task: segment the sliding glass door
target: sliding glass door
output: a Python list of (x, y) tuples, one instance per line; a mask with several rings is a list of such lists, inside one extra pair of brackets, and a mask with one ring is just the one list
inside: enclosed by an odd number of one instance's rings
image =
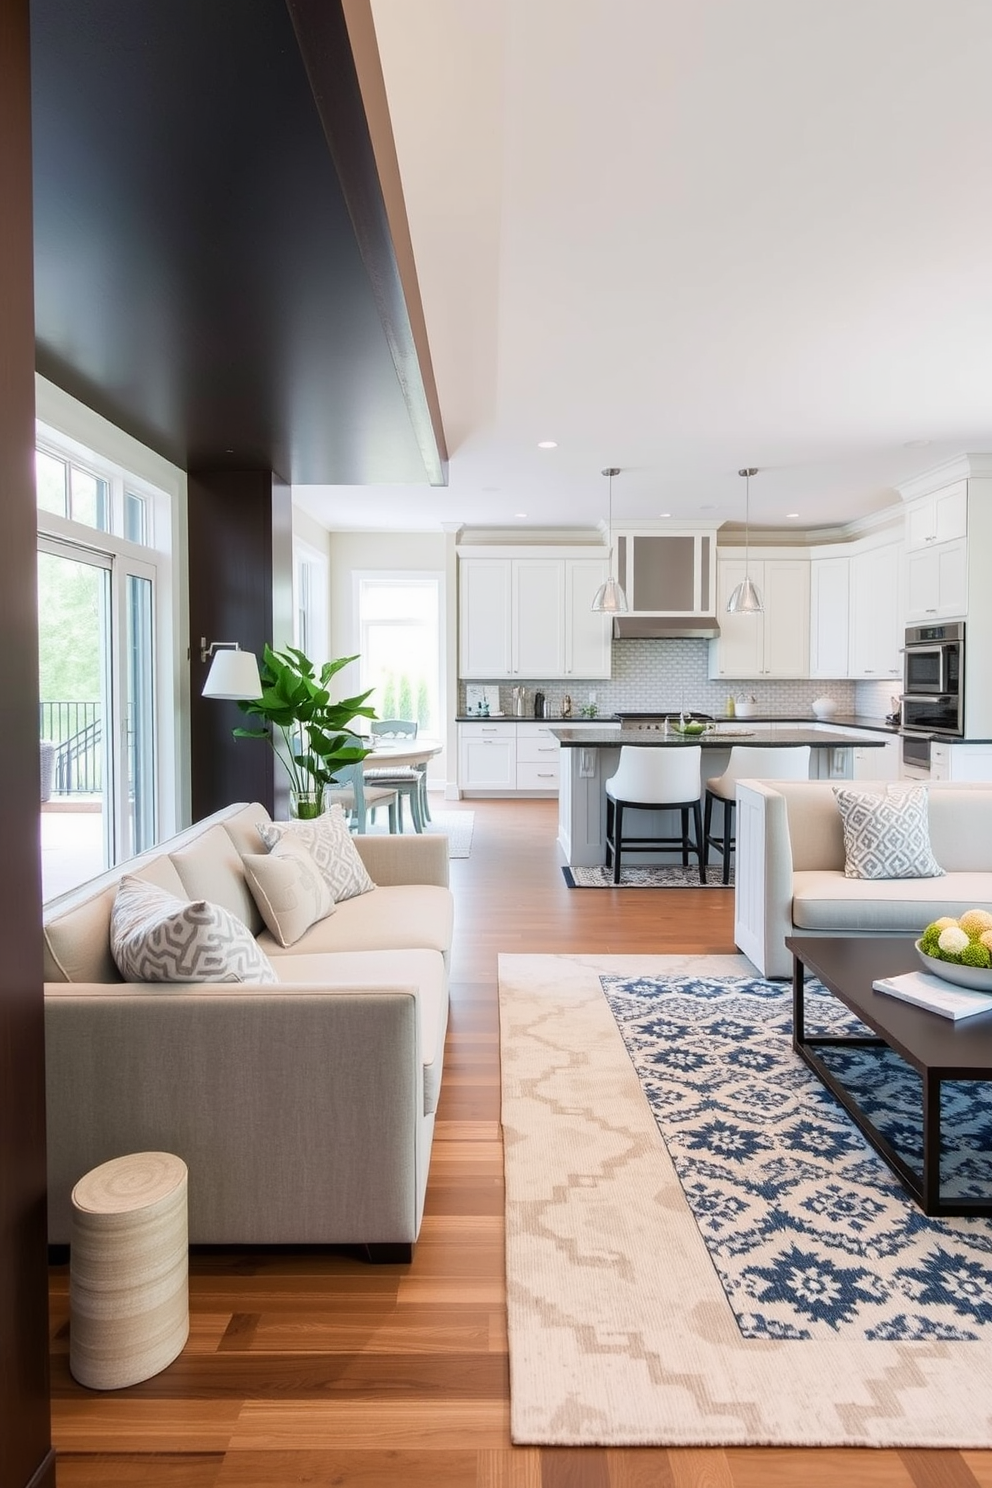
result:
[(154, 625), (154, 565), (50, 537), (40, 537), (38, 558), (42, 795), (42, 866), (44, 899), (49, 899), (103, 871), (112, 864), (154, 844), (156, 836)]

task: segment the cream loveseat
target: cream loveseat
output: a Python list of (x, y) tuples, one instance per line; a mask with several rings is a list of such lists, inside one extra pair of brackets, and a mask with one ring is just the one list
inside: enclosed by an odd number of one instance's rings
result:
[[(245, 879), (241, 855), (265, 852), (255, 824), (270, 820), (262, 805), (233, 806), (45, 908), (45, 951), (50, 1243), (68, 1242), (71, 1188), (86, 1171), (110, 1158), (141, 1150), (172, 1151), (189, 1165), (189, 1240), (216, 1244), (359, 1244), (375, 1259), (408, 1258), (420, 1228), (441, 1074), (447, 1015), (447, 958), (453, 929), (447, 846), (444, 836), (373, 836), (352, 838), (377, 887), (340, 903), (287, 951), (266, 931)], [(121, 980), (109, 949), (110, 918), (119, 878), (126, 871), (183, 897), (218, 903), (248, 925), (279, 976), (278, 985), (128, 983)]]
[[(735, 942), (762, 974), (771, 977), (791, 976), (793, 958), (784, 943), (786, 936), (919, 934), (929, 921), (947, 913), (956, 916), (971, 906), (992, 909), (992, 784), (935, 783), (927, 786), (931, 846), (944, 875), (930, 878), (888, 879), (847, 879), (842, 824), (833, 787), (826, 782), (740, 781), (738, 785), (735, 908)], [(884, 792), (884, 782), (843, 782), (856, 791)]]

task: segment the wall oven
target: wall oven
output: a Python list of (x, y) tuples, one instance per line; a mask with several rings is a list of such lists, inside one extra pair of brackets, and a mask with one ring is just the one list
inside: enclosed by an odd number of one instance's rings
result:
[(946, 624), (909, 627), (906, 632), (904, 652), (904, 692), (902, 696), (901, 722), (904, 730), (962, 737), (964, 730), (964, 625), (960, 621)]
[(961, 621), (946, 624), (909, 627), (906, 632), (904, 651), (904, 693), (914, 696), (960, 694), (963, 670), (964, 626)]

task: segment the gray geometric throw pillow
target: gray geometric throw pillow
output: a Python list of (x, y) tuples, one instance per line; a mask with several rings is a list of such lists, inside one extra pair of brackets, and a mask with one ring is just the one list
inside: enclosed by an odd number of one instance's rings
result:
[(944, 876), (944, 871), (933, 855), (930, 840), (926, 790), (919, 785), (889, 783), (884, 794), (863, 792), (837, 786), (833, 787), (842, 819), (845, 851), (845, 877), (858, 879), (905, 879)]
[(258, 831), (265, 845), (270, 849), (287, 836), (291, 836), (305, 847), (317, 865), (336, 903), (373, 890), (377, 887), (368, 873), (352, 838), (340, 804), (334, 803), (316, 819), (257, 823)]
[(204, 900), (186, 901), (147, 881), (125, 874), (120, 881), (111, 917), (111, 951), (124, 980), (169, 983), (226, 982), (277, 983), (275, 972), (246, 925), (223, 907)]

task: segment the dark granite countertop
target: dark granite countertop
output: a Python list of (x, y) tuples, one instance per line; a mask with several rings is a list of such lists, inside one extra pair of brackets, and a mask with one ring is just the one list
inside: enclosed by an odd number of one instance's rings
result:
[[(749, 718), (728, 718), (724, 715), (715, 715), (715, 723), (722, 728), (749, 728), (769, 723), (793, 723), (799, 726), (821, 723), (829, 727), (845, 730), (870, 730), (897, 736), (900, 732), (899, 726), (889, 724), (882, 718), (857, 715), (839, 714), (829, 720), (818, 720), (810, 713), (792, 715), (786, 714), (755, 715)], [(511, 714), (483, 716), (477, 715), (457, 715), (456, 723), (479, 722), (505, 724), (523, 722), (540, 722), (556, 728), (568, 728), (579, 726), (585, 729), (610, 723), (616, 723), (621, 714), (597, 714), (596, 719), (585, 719), (577, 715), (571, 718), (549, 717), (537, 720), (531, 713), (523, 717)], [(623, 709), (624, 716), (631, 717), (636, 709)], [(655, 710), (644, 710), (646, 716)], [(658, 709), (659, 715), (666, 710)]]
[(884, 747), (884, 741), (853, 732), (845, 733), (839, 729), (829, 734), (798, 723), (794, 728), (763, 729), (758, 720), (730, 720), (723, 729), (697, 736), (664, 735), (661, 731), (636, 729), (573, 729), (553, 723), (551, 731), (563, 748), (600, 747), (618, 748), (622, 745), (661, 747), (699, 744), (707, 750), (732, 748), (736, 743), (771, 748), (784, 748), (805, 745), (816, 748)]

